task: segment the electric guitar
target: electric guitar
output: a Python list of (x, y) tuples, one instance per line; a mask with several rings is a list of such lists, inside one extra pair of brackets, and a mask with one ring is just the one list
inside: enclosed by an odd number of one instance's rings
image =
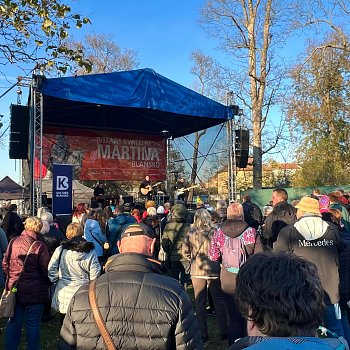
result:
[(153, 188), (154, 187), (158, 186), (159, 185), (163, 183), (161, 182), (159, 182), (153, 185), (150, 185), (144, 188), (140, 188), (140, 192), (144, 195), (147, 195)]
[(196, 188), (200, 186), (197, 184), (194, 185), (186, 188), (181, 188), (176, 190), (175, 193), (176, 196), (183, 194), (186, 191), (188, 191), (194, 188)]

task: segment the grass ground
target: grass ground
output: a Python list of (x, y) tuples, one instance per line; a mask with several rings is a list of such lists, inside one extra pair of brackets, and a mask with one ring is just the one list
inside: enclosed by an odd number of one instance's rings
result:
[[(41, 332), (41, 349), (46, 350), (50, 350), (57, 349), (57, 343), (58, 341), (60, 328), (58, 315), (50, 321), (46, 323), (42, 323)], [(220, 340), (215, 317), (207, 317), (209, 332), (209, 341), (206, 345), (206, 349), (211, 350), (223, 350), (228, 348), (227, 341), (222, 341)], [(6, 319), (0, 319), (0, 349), (5, 349), (4, 342), (4, 338), (6, 326)], [(20, 350), (25, 350), (25, 331), (23, 330), (21, 339)], [(193, 291), (190, 287), (188, 291), (190, 296), (193, 301)]]

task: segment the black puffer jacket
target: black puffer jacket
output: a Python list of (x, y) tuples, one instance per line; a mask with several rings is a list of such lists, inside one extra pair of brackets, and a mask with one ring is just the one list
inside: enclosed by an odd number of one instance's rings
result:
[(161, 243), (164, 250), (169, 255), (168, 257), (169, 261), (186, 261), (182, 254), (182, 247), (184, 242), (184, 238), (187, 232), (190, 228), (190, 223), (187, 222), (187, 220), (189, 213), (187, 209), (184, 205), (180, 204), (176, 204), (172, 209), (170, 219), (165, 227), (162, 237), (162, 241)]
[[(112, 256), (107, 263), (106, 273), (97, 279), (96, 292), (97, 301), (103, 318), (110, 333), (116, 348), (125, 350), (130, 349), (184, 349), (202, 349), (203, 347), (199, 329), (192, 308), (190, 300), (182, 286), (175, 280), (161, 274), (155, 262), (143, 255), (134, 253), (125, 253)], [(88, 284), (84, 284), (76, 293), (71, 302), (60, 333), (59, 349), (105, 349), (104, 342), (94, 321), (88, 298)]]
[(49, 232), (45, 233), (46, 234), (41, 234), (39, 239), (46, 244), (47, 247), (51, 258), (55, 250), (62, 242), (66, 238), (64, 234), (57, 228), (56, 228), (55, 224), (51, 224)]
[(263, 228), (263, 238), (272, 242), (276, 241), (278, 234), (282, 229), (288, 225), (293, 225), (296, 221), (296, 209), (285, 201), (283, 201), (278, 203), (274, 206), (273, 211), (266, 217), (265, 224)]
[(12, 238), (13, 238), (20, 235), (23, 230), (24, 230), (24, 226), (21, 219), (17, 214), (17, 213), (12, 211), (8, 211), (4, 217), (2, 227), (6, 233), (9, 242)]
[(350, 246), (349, 246), (340, 254), (339, 261), (339, 279), (340, 279), (339, 283), (340, 305), (345, 309), (347, 309), (347, 302), (350, 301)]

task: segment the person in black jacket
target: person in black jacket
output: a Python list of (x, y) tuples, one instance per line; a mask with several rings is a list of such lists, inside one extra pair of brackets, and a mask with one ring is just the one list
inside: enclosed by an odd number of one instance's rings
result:
[(46, 212), (41, 215), (41, 219), (43, 223), (43, 228), (41, 232), (40, 240), (44, 242), (47, 246), (49, 251), (50, 257), (52, 256), (55, 250), (62, 242), (62, 241), (66, 239), (66, 237), (61, 231), (58, 227), (58, 226), (54, 221), (53, 216), (50, 212)]
[(262, 224), (263, 220), (263, 216), (261, 210), (258, 205), (252, 202), (252, 199), (250, 194), (246, 193), (247, 194), (244, 194), (242, 199), (243, 203), (242, 203), (244, 214), (244, 219), (247, 224), (251, 227), (256, 228), (254, 229), (258, 230)]
[(336, 226), (323, 220), (320, 212), (318, 200), (308, 197), (303, 197), (296, 207), (298, 220), (295, 224), (287, 226), (281, 230), (276, 241), (273, 246), (274, 252), (285, 251), (291, 252), (308, 260), (317, 266), (319, 276), (323, 287), (325, 291), (326, 312), (324, 318), (324, 325), (331, 331), (343, 336), (344, 335), (339, 310), (339, 274), (338, 270), (339, 262), (339, 256), (344, 248), (344, 244)]
[[(51, 258), (56, 248), (61, 245), (62, 241), (66, 239), (66, 236), (59, 230), (58, 226), (54, 221), (52, 213), (47, 210), (40, 215), (43, 225), (39, 238), (47, 247)], [(42, 322), (48, 322), (55, 316), (51, 314), (51, 301), (54, 290), (54, 287), (50, 287), (50, 299), (45, 303), (42, 318)]]
[(24, 229), (24, 227), (23, 223), (21, 219), (17, 213), (17, 205), (15, 204), (11, 204), (8, 209), (7, 213), (5, 215), (3, 220), (2, 227), (6, 233), (8, 241), (9, 243), (11, 239), (20, 235)]
[(287, 191), (284, 189), (274, 189), (272, 195), (273, 211), (266, 217), (264, 225), (262, 228), (262, 234), (264, 241), (264, 245), (272, 249), (274, 243), (277, 239), (277, 237), (281, 229), (296, 222), (296, 210), (294, 207), (287, 203), (288, 197)]
[(349, 323), (350, 309), (349, 310), (350, 300), (350, 246), (347, 246), (342, 252), (339, 257), (339, 303), (341, 310), (341, 320), (345, 338), (349, 344), (350, 338), (350, 327)]
[[(118, 243), (120, 254), (110, 257), (106, 264), (106, 273), (96, 279), (96, 297), (98, 306), (109, 333), (116, 348), (125, 350), (132, 349), (175, 349), (203, 349), (203, 345), (197, 322), (195, 318), (190, 299), (184, 289), (176, 280), (161, 274), (160, 269), (160, 263), (152, 258), (155, 241), (155, 233), (148, 226), (142, 223), (130, 225), (124, 230)], [(102, 336), (95, 323), (88, 297), (89, 283), (80, 288), (72, 299), (61, 329), (59, 344), (59, 349), (100, 349), (105, 348)]]

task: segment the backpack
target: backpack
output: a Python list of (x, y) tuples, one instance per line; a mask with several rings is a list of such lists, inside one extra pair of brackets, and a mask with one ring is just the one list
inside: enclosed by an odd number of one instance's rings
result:
[(247, 254), (243, 242), (243, 236), (245, 230), (242, 234), (235, 238), (231, 237), (226, 237), (224, 245), (222, 252), (222, 263), (224, 268), (228, 271), (232, 273), (238, 273), (239, 269), (246, 260), (247, 258)]

